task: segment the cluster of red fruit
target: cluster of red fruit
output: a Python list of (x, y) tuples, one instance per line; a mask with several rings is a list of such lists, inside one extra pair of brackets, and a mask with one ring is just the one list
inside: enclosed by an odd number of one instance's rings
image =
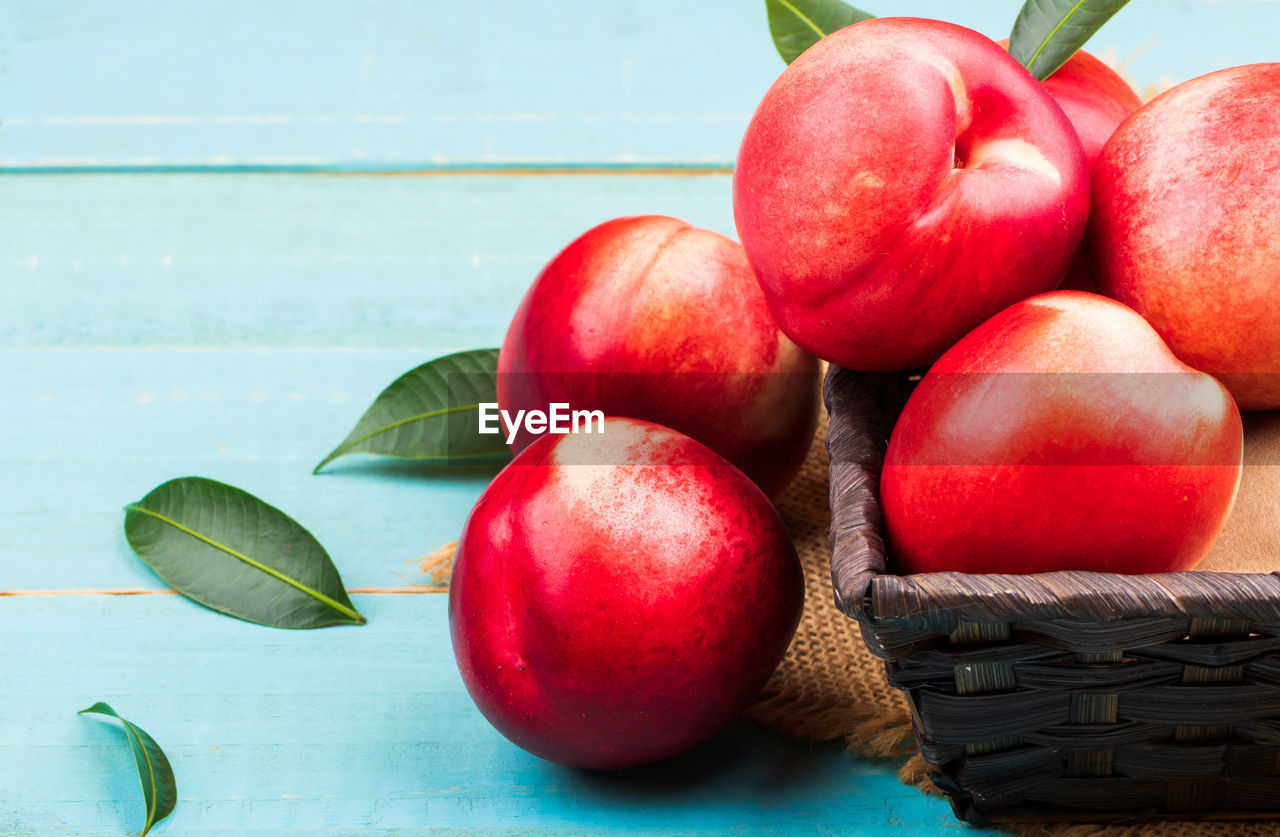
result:
[(734, 213), (742, 245), (667, 217), (618, 218), (585, 233), (545, 267), (521, 304), (500, 354), (499, 399), (504, 409), (543, 409), (554, 401), (608, 413), (604, 435), (516, 440), (517, 457), (482, 496), (459, 542), (450, 602), (455, 649), (464, 679), (484, 714), (511, 740), (544, 757), (578, 766), (617, 767), (670, 756), (713, 734), (746, 706), (778, 663), (798, 620), (804, 589), (794, 550), (771, 502), (796, 474), (814, 433), (818, 357), (849, 368), (884, 371), (929, 367), (892, 432), (881, 489), (892, 554), (900, 571), (1028, 572), (1069, 568), (1143, 572), (1190, 568), (1204, 555), (1230, 512), (1241, 473), (1242, 433), (1238, 410), (1280, 407), (1280, 64), (1239, 67), (1188, 81), (1145, 106), (1116, 72), (1081, 52), (1041, 85), (998, 44), (971, 30), (934, 21), (889, 18), (855, 24), (820, 41), (793, 62), (765, 95), (743, 138), (734, 178)]

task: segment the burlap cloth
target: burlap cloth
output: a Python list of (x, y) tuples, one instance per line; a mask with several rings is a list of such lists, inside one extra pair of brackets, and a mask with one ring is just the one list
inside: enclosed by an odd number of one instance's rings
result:
[[(856, 756), (895, 760), (900, 778), (927, 793), (939, 793), (926, 778), (926, 765), (912, 745), (909, 713), (902, 695), (887, 685), (883, 664), (864, 647), (856, 623), (835, 608), (830, 579), (828, 460), (825, 444), (826, 420), (825, 415), (801, 473), (779, 501), (778, 507), (793, 536), (805, 573), (807, 595), (804, 615), (786, 657), (746, 716), (784, 734), (814, 741), (840, 741)], [(1280, 823), (1167, 821), (1140, 827), (1037, 823), (1004, 827), (1013, 833), (1059, 837), (1130, 837), (1153, 835), (1232, 837), (1280, 834)], [(1251, 475), (1261, 484), (1260, 475), (1247, 472), (1241, 498), (1247, 509), (1259, 505), (1246, 491)], [(1254, 466), (1279, 462), (1268, 450), (1268, 455), (1257, 454)], [(1268, 439), (1280, 451), (1280, 439)], [(1280, 427), (1279, 421), (1265, 423), (1267, 427)], [(1260, 413), (1256, 425), (1265, 425)]]
[(902, 694), (888, 685), (882, 661), (871, 655), (862, 642), (856, 623), (836, 608), (832, 592), (828, 535), (830, 520), (828, 489), (827, 420), (824, 413), (814, 442), (798, 477), (779, 500), (778, 507), (794, 541), (804, 569), (806, 584), (806, 601), (802, 619), (787, 654), (755, 704), (746, 712), (747, 716), (789, 736), (815, 741), (842, 740), (850, 751), (866, 756), (898, 759), (903, 764), (899, 777), (912, 784), (924, 782), (925, 762), (914, 754), (910, 716)]

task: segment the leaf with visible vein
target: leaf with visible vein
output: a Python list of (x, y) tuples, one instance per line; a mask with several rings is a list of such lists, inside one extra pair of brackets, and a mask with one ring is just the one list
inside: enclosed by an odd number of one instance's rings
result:
[(497, 349), (482, 349), (448, 355), (421, 365), (399, 377), (378, 396), (345, 439), (315, 467), (313, 474), (340, 456), (360, 452), (409, 459), (456, 461), (509, 455), (501, 434), (483, 435), (478, 432), (478, 404), (496, 402)]
[(874, 17), (838, 0), (766, 0), (766, 5), (770, 31), (776, 48), (783, 59), (789, 64), (807, 49), (822, 38), (841, 28)]
[(106, 703), (98, 702), (82, 710), (78, 714), (92, 713), (114, 717), (122, 724), (134, 758), (143, 792), (146, 811), (146, 818), (138, 836), (143, 837), (158, 823), (171, 814), (176, 804), (176, 786), (172, 769), (166, 756), (154, 739), (146, 732), (119, 715)]
[(1128, 0), (1026, 0), (1015, 22), (1010, 39), (1009, 52), (1041, 82), (1050, 76), (1068, 60), (1117, 12), (1127, 4)]
[(287, 515), (243, 490), (209, 479), (185, 476), (162, 484), (138, 502), (126, 506), (125, 533), (131, 548), (164, 582), (187, 597), (215, 611), (266, 626), (301, 629), (348, 623), (365, 624), (365, 618), (354, 609), (335, 565), (315, 537)]

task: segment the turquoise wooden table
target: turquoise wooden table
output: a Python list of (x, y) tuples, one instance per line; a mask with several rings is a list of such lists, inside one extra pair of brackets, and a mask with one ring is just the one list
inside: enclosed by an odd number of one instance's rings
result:
[[(548, 765), (508, 744), (480, 717), (462, 687), (447, 644), (446, 603), (416, 560), (454, 537), (492, 470), (353, 459), (309, 475), (382, 387), (408, 368), (450, 351), (498, 344), (519, 297), (542, 263), (586, 227), (618, 214), (662, 212), (732, 234), (729, 168), (749, 111), (782, 66), (768, 39), (762, 2), (413, 3), (409, 2), (33, 2), (0, 4), (0, 388), (0, 834), (128, 834), (143, 821), (138, 782), (120, 729), (74, 713), (102, 699), (156, 737), (173, 762), (180, 802), (156, 834), (545, 833), (955, 833), (948, 805), (898, 784), (892, 768), (739, 724), (686, 757), (642, 770), (597, 775)], [(267, 629), (217, 615), (173, 594), (133, 556), (122, 534), (122, 507), (169, 477), (203, 475), (241, 486), (294, 516), (328, 547), (368, 625), (302, 632)], [(1274, 3), (1135, 0), (1094, 45), (1124, 59), (1140, 85), (1269, 57), (1280, 10)], [(939, 15), (1000, 36), (1017, 12), (1016, 0), (867, 1), (872, 12)]]

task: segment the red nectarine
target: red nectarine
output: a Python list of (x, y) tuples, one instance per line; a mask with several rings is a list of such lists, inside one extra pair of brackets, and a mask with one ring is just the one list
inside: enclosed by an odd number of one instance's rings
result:
[(973, 327), (1015, 301), (1058, 285), (1083, 235), (1088, 205), (1087, 163), (1074, 129), (1047, 91), (1005, 51), (980, 33), (947, 23), (909, 18), (882, 18), (854, 24), (825, 37), (791, 63), (765, 95), (750, 122), (740, 148), (734, 178), (734, 213), (741, 240), (780, 327), (797, 343), (822, 358), (852, 368), (874, 370), (904, 369), (929, 363)]
[[(571, 243), (543, 269), (522, 301), (506, 335), (498, 361), (497, 401), (503, 410), (547, 410), (551, 402), (656, 422), (690, 435), (732, 461), (775, 498), (793, 478), (809, 449), (817, 421), (818, 363), (785, 337), (773, 320), (740, 246), (723, 236), (666, 216), (645, 216), (614, 219), (593, 228)], [(518, 453), (536, 437), (522, 430), (511, 447)]]
[(1070, 569), (1138, 573), (1189, 570), (1204, 556), (1225, 523), (1241, 476), (1242, 430), (1239, 413), (1229, 394), (1216, 380), (1181, 363), (1140, 315), (1116, 301), (1086, 292), (1058, 291), (1023, 300), (995, 316), (953, 346), (927, 373), (909, 399), (891, 434), (881, 485), (883, 507), (894, 561), (901, 572), (1027, 573)]
[[(1068, 117), (1081, 142), (1088, 166), (1092, 169), (1108, 139), (1124, 119), (1141, 107), (1141, 99), (1124, 78), (1105, 63), (1081, 49), (1042, 83)], [(1060, 287), (1064, 289), (1097, 291), (1096, 282), (1092, 279), (1091, 256), (1086, 241), (1081, 244)], [(1007, 48), (1007, 39), (998, 42)]]
[(650, 423), (608, 417), (602, 434), (543, 436), (518, 455), (484, 491), (466, 523), (455, 556), (448, 604), (453, 645), (464, 683), (484, 715), (514, 743), (544, 758), (577, 767), (616, 768), (652, 762), (685, 751), (722, 729), (753, 700), (783, 656), (798, 622), (804, 598), (800, 562), (777, 512), (759, 488), (719, 455), (686, 436)]
[(1100, 289), (1142, 313), (1183, 361), (1223, 380), (1243, 409), (1280, 409), (1280, 62), (1225, 69), (1185, 82), (1153, 100), (1127, 120), (1110, 139), (1093, 173), (1094, 192), (1089, 234)]

